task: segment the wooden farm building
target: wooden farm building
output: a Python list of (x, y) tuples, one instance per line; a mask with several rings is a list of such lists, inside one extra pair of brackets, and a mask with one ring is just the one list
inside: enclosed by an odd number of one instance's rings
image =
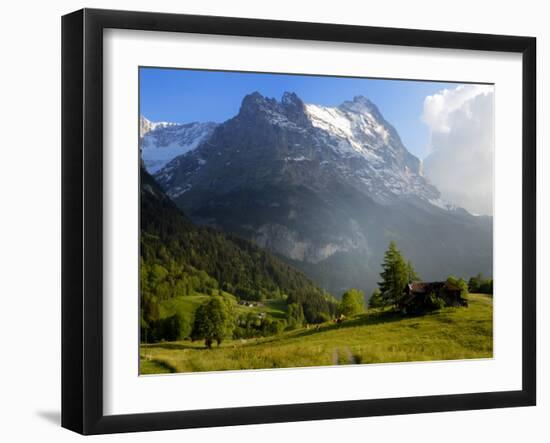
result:
[(400, 309), (406, 312), (410, 311), (424, 310), (432, 306), (435, 298), (441, 299), (445, 306), (467, 306), (467, 300), (462, 297), (460, 287), (448, 282), (427, 282), (415, 281), (408, 284), (404, 291), (404, 295), (399, 304)]

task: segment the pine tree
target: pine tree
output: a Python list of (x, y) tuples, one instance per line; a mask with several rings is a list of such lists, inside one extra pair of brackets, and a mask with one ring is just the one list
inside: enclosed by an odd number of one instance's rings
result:
[(302, 326), (304, 322), (304, 314), (302, 306), (298, 303), (292, 303), (287, 306), (287, 323), (290, 329), (294, 329)]
[(381, 292), (384, 305), (396, 305), (402, 297), (404, 289), (408, 281), (408, 267), (396, 245), (395, 241), (392, 240), (389, 245), (388, 249), (385, 253), (382, 265), (383, 272), (380, 274), (382, 281), (378, 283)]
[(413, 266), (411, 261), (408, 261), (407, 263), (407, 267), (408, 281), (409, 283), (413, 281), (417, 281), (421, 280), (419, 276), (416, 272)]
[(375, 288), (369, 300), (369, 305), (368, 303), (369, 308), (378, 308), (383, 306), (383, 302), (381, 292), (379, 288)]

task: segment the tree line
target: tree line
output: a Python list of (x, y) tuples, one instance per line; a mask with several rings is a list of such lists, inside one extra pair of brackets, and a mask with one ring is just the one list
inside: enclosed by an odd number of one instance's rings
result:
[[(167, 269), (157, 264), (148, 267), (144, 262), (142, 274), (142, 292), (156, 288), (156, 297), (168, 297), (172, 294), (185, 295), (191, 288), (202, 293), (208, 293), (211, 297), (196, 309), (191, 324), (184, 324), (184, 320), (175, 315), (162, 319), (158, 318), (158, 306), (147, 302), (148, 298), (144, 298), (142, 305), (142, 320), (145, 324), (148, 341), (175, 340), (182, 338), (182, 331), (193, 340), (204, 340), (208, 349), (216, 342), (219, 346), (225, 338), (244, 339), (277, 335), (283, 331), (302, 327), (306, 324), (327, 322), (332, 319), (352, 317), (365, 312), (365, 295), (361, 290), (352, 288), (344, 292), (339, 302), (329, 294), (302, 290), (298, 290), (288, 295), (282, 294), (286, 307), (286, 315), (284, 319), (276, 319), (266, 314), (261, 315), (255, 312), (237, 314), (235, 299), (221, 289), (219, 282), (203, 271), (199, 271), (191, 267), (182, 268), (173, 264)], [(407, 284), (420, 279), (411, 262), (406, 260), (398, 249), (396, 243), (392, 241), (384, 255), (378, 286), (373, 292), (368, 303), (368, 308), (397, 308), (405, 296), (405, 288)], [(447, 277), (447, 283), (461, 290), (461, 296), (465, 297), (468, 291), (492, 293), (492, 279), (485, 279), (479, 274), (466, 283), (463, 279), (452, 276)], [(430, 310), (439, 309), (445, 306), (445, 302), (438, 294), (432, 293), (422, 303), (421, 310)]]
[[(339, 302), (330, 294), (317, 287), (308, 277), (252, 243), (238, 237), (209, 228), (196, 226), (188, 220), (148, 174), (142, 169), (141, 176), (140, 311), (141, 336), (143, 341), (177, 340), (185, 337), (204, 340), (208, 347), (221, 342), (225, 337), (248, 338), (278, 334), (284, 330), (301, 327), (305, 324), (323, 323), (333, 319), (357, 315), (365, 310), (365, 297), (362, 291), (352, 288), (346, 291)], [(369, 299), (368, 308), (396, 307), (402, 299), (407, 283), (420, 279), (411, 262), (406, 260), (393, 240), (384, 255), (380, 283)], [(177, 315), (161, 318), (159, 307), (162, 302), (171, 298), (198, 294), (211, 296), (189, 319)], [(267, 316), (237, 314), (233, 305), (235, 300), (263, 301), (269, 299), (285, 300), (286, 316), (283, 320)], [(473, 292), (492, 293), (492, 279), (484, 279), (481, 274), (470, 279), (467, 285), (463, 280), (450, 277), (457, 285)], [(440, 302), (434, 298), (434, 308)]]
[(470, 278), (468, 282), (468, 288), (470, 292), (474, 293), (493, 294), (493, 278), (484, 278), (482, 274), (480, 273), (475, 276)]
[[(194, 225), (164, 193), (151, 176), (142, 167), (141, 171), (140, 216), (140, 321), (142, 338), (157, 341), (174, 337), (179, 324), (180, 331), (186, 331), (195, 326), (184, 323), (186, 319), (160, 319), (159, 305), (164, 301), (173, 297), (201, 294), (220, 297), (224, 292), (234, 295), (237, 299), (248, 300), (283, 299), (290, 305), (299, 305), (305, 322), (313, 323), (325, 321), (334, 315), (337, 303), (334, 297), (322, 290), (305, 275), (249, 241), (214, 229)], [(281, 327), (266, 320), (258, 327), (261, 334)], [(296, 324), (297, 319), (289, 319), (290, 324)], [(250, 333), (253, 328), (246, 326)]]
[[(381, 280), (369, 299), (369, 308), (392, 307), (400, 306), (405, 296), (405, 287), (411, 282), (421, 280), (410, 261), (405, 260), (402, 254), (399, 250), (395, 241), (391, 241), (387, 250), (385, 253), (382, 265)], [(450, 287), (457, 288), (460, 292), (460, 297), (465, 298), (469, 292), (492, 294), (493, 283), (493, 279), (484, 279), (480, 273), (476, 276), (469, 279), (468, 284), (463, 278), (459, 278), (452, 275), (447, 277), (446, 282)], [(430, 293), (423, 302), (422, 308), (426, 310), (440, 309), (447, 304), (440, 294)]]

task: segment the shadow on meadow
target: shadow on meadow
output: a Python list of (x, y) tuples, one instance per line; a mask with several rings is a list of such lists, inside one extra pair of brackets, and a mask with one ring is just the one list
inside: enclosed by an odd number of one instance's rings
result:
[[(348, 319), (341, 323), (327, 323), (316, 325), (310, 325), (309, 329), (302, 328), (293, 332), (291, 337), (298, 338), (311, 336), (322, 332), (326, 332), (371, 325), (386, 324), (400, 321), (404, 318), (402, 314), (394, 311), (383, 311), (381, 312), (367, 313)], [(158, 343), (143, 344), (143, 348), (153, 348), (167, 350), (182, 350), (205, 351), (209, 349), (205, 346), (200, 344), (203, 342), (188, 343), (176, 342), (156, 342)], [(249, 339), (237, 345), (239, 347), (251, 346), (279, 341), (281, 339), (280, 335), (258, 339)], [(235, 342), (232, 347), (235, 347)]]
[(395, 312), (386, 311), (384, 312), (380, 312), (363, 314), (353, 318), (345, 320), (339, 324), (334, 323), (326, 324), (320, 324), (318, 330), (315, 325), (310, 327), (310, 329), (306, 329), (295, 334), (294, 337), (304, 337), (316, 334), (316, 333), (364, 326), (371, 325), (383, 324), (401, 321), (404, 318), (402, 314)]
[[(194, 350), (198, 350), (203, 349), (202, 345), (200, 346), (178, 342), (157, 342), (159, 343), (142, 344), (142, 347), (146, 349), (151, 348), (155, 348), (167, 350), (188, 350), (186, 349)], [(207, 349), (205, 345), (204, 349)]]

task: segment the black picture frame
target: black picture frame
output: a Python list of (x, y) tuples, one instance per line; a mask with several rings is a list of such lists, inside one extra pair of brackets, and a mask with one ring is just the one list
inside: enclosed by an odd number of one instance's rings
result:
[[(343, 418), (536, 405), (536, 38), (526, 37), (415, 30), (221, 17), (85, 9), (63, 16), (62, 21), (62, 426), (83, 434), (95, 434)], [(103, 126), (103, 31), (108, 28), (307, 40), (508, 52), (521, 54), (523, 67), (522, 128), (523, 180), (522, 359), (522, 390), (493, 392), (299, 404), (291, 404), (122, 415), (103, 415), (103, 301), (102, 297), (103, 235), (103, 150), (102, 146)]]

